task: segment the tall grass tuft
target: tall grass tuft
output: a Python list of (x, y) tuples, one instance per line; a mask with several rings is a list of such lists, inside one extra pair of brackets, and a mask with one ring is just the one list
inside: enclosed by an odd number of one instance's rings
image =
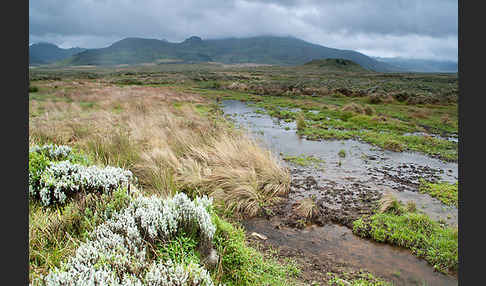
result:
[(298, 113), (296, 119), (296, 124), (297, 130), (302, 130), (306, 128), (306, 123), (304, 115), (302, 113)]

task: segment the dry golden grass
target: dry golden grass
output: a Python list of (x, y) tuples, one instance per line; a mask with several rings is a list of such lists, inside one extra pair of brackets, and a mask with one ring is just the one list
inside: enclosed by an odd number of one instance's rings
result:
[(427, 109), (416, 108), (415, 109), (410, 115), (414, 118), (427, 119), (430, 115), (430, 111), (426, 110)]
[(379, 213), (383, 213), (387, 211), (392, 205), (396, 199), (394, 197), (391, 192), (385, 192), (379, 202), (379, 207), (377, 211)]
[(306, 218), (306, 220), (310, 220), (318, 214), (318, 210), (317, 206), (315, 202), (312, 198), (305, 198), (297, 202), (294, 211), (300, 216)]
[[(396, 198), (395, 198), (390, 190), (386, 190), (378, 203), (378, 206), (377, 213), (392, 213), (398, 215), (400, 215), (404, 210), (404, 209)], [(412, 206), (409, 207), (412, 208)]]
[(441, 119), (441, 123), (444, 124), (451, 124), (452, 122), (452, 121), (449, 116), (450, 115), (446, 114), (442, 116)]
[[(254, 216), (260, 211), (261, 207), (275, 202), (288, 192), (290, 181), (290, 174), (269, 151), (264, 150), (244, 133), (230, 128), (222, 117), (213, 112), (207, 117), (201, 116), (192, 103), (203, 103), (204, 100), (196, 95), (177, 92), (169, 88), (128, 86), (124, 87), (88, 82), (83, 85), (84, 94), (67, 95), (76, 100), (69, 102), (43, 102), (44, 113), (30, 118), (29, 130), (31, 143), (50, 142), (77, 146), (91, 154), (99, 164), (114, 165), (130, 169), (139, 178), (139, 182), (145, 192), (166, 196), (180, 190), (193, 195), (207, 194), (214, 197), (216, 204), (235, 214)], [(86, 110), (80, 109), (80, 102), (95, 102), (96, 107)], [(180, 102), (176, 108), (173, 102)]]
[(353, 112), (359, 114), (364, 114), (365, 112), (364, 107), (360, 105), (355, 103), (351, 103), (344, 105), (341, 110), (344, 111), (348, 111)]

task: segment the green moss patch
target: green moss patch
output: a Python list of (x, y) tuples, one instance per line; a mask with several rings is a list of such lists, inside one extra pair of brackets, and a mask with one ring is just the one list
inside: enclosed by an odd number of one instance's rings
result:
[(434, 183), (428, 182), (422, 179), (420, 181), (419, 191), (422, 193), (426, 193), (433, 197), (438, 199), (445, 204), (451, 206), (458, 206), (458, 182), (452, 184), (445, 182)]
[(357, 220), (353, 224), (353, 232), (361, 237), (370, 238), (376, 241), (388, 243), (410, 249), (416, 255), (423, 258), (431, 264), (437, 270), (445, 273), (450, 272), (457, 272), (458, 268), (458, 234), (457, 229), (453, 229), (439, 224), (423, 214), (404, 211), (402, 214), (388, 213), (375, 214), (369, 217), (363, 217)]

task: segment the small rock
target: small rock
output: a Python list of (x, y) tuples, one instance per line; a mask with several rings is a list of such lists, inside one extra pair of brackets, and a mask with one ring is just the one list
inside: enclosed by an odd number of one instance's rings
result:
[(268, 238), (268, 237), (262, 234), (256, 233), (257, 232), (252, 232), (251, 235), (252, 236), (262, 240), (267, 240)]
[(208, 254), (206, 258), (203, 259), (202, 263), (208, 267), (208, 268), (213, 269), (217, 266), (219, 260), (219, 256), (216, 250), (212, 248), (213, 249), (210, 249)]

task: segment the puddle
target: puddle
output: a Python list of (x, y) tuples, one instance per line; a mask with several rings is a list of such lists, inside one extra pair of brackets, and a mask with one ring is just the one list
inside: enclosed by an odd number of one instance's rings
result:
[(354, 267), (358, 269), (362, 268), (397, 285), (422, 285), (435, 286), (458, 285), (457, 279), (434, 271), (432, 267), (425, 261), (414, 256), (408, 250), (362, 239), (354, 235), (349, 228), (333, 224), (320, 227), (312, 226), (300, 231), (287, 228), (276, 228), (272, 223), (264, 219), (253, 219), (243, 223), (248, 232), (254, 231), (269, 237), (265, 242), (277, 247), (290, 247), (302, 251), (304, 255), (313, 260), (329, 260), (341, 264)]

